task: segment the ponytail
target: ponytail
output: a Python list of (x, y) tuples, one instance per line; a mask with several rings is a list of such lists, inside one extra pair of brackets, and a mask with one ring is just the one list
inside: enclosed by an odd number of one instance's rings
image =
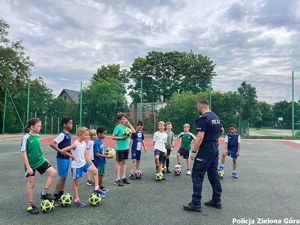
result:
[(33, 126), (41, 121), (39, 118), (33, 118), (31, 119), (30, 119), (25, 127), (24, 132), (25, 133), (29, 133), (30, 131), (30, 127)]

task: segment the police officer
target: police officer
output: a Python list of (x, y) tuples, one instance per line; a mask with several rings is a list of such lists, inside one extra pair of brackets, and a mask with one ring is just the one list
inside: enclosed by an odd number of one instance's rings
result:
[(211, 111), (210, 111), (208, 102), (205, 100), (200, 100), (198, 103), (198, 111), (202, 114), (196, 121), (197, 131), (197, 135), (192, 152), (191, 157), (192, 160), (195, 160), (192, 171), (193, 193), (192, 197), (192, 201), (188, 204), (183, 206), (184, 210), (201, 212), (201, 199), (202, 185), (205, 173), (207, 172), (209, 181), (212, 187), (213, 191), (212, 199), (204, 204), (207, 206), (218, 208), (222, 208), (221, 203), (221, 194), (222, 190), (218, 175), (217, 169), (218, 165), (218, 158), (219, 154), (218, 149), (218, 139), (220, 135), (220, 132), (223, 132), (223, 128), (217, 115)]

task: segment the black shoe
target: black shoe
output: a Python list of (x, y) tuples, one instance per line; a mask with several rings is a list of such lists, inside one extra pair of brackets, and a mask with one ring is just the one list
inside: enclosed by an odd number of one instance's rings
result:
[(130, 182), (128, 182), (127, 178), (123, 178), (122, 180), (123, 184), (130, 184)]
[(28, 213), (33, 214), (39, 214), (39, 211), (37, 207), (33, 205), (29, 205), (26, 210)]
[(129, 179), (131, 180), (135, 180), (135, 176), (132, 172), (132, 174), (130, 174)]
[(114, 184), (117, 186), (122, 187), (120, 186), (124, 186), (124, 185), (120, 179), (119, 180), (115, 180)]
[(166, 172), (169, 173), (173, 173), (168, 169)]
[(50, 201), (54, 201), (55, 199), (55, 197), (48, 193), (43, 194), (42, 192), (41, 197), (41, 199), (46, 200), (46, 199)]
[(191, 202), (192, 203), (186, 204), (188, 205), (183, 205), (184, 210), (187, 211), (191, 211), (202, 212), (201, 205), (197, 205)]
[(57, 207), (61, 207), (62, 205), (62, 203), (60, 199), (55, 199), (54, 202), (54, 206)]
[(222, 208), (221, 202), (214, 202), (213, 200), (209, 200), (211, 201), (205, 202), (206, 207), (207, 206), (212, 207), (220, 209)]

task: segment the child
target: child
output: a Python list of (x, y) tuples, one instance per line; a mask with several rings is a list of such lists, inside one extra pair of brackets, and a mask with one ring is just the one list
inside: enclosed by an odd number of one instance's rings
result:
[(156, 170), (158, 173), (162, 173), (163, 169), (163, 161), (166, 154), (167, 135), (164, 130), (165, 130), (165, 124), (162, 120), (158, 123), (158, 127), (159, 131), (155, 132), (153, 138), (154, 152), (154, 156), (156, 168)]
[(56, 155), (57, 164), (59, 179), (56, 185), (54, 193), (55, 201), (55, 206), (60, 206), (60, 198), (64, 193), (65, 182), (67, 177), (70, 163), (70, 159), (71, 155), (69, 151), (64, 154), (61, 153), (60, 150), (66, 147), (71, 145), (72, 137), (71, 133), (69, 132), (71, 131), (73, 127), (73, 123), (72, 118), (68, 117), (66, 117), (62, 119), (61, 124), (63, 128), (63, 130), (53, 141), (50, 145), (53, 149), (57, 151), (57, 157)]
[(87, 171), (91, 172), (94, 176), (94, 180), (95, 184), (94, 188), (94, 192), (101, 195), (101, 197), (104, 197), (98, 185), (98, 175), (97, 177), (98, 171), (96, 167), (95, 167), (90, 158), (86, 146), (86, 142), (88, 138), (89, 134), (89, 130), (85, 127), (79, 127), (77, 132), (78, 134), (76, 141), (70, 146), (64, 148), (64, 149), (60, 150), (62, 154), (71, 150), (74, 152), (72, 152), (73, 160), (71, 164), (71, 168), (73, 180), (74, 203), (75, 208), (76, 207), (82, 208), (87, 206), (86, 205), (80, 201), (78, 189), (79, 185), (79, 179), (82, 178), (83, 172), (87, 172)]
[(178, 166), (181, 167), (181, 162), (180, 164), (181, 157), (180, 159), (181, 155), (184, 159), (186, 159), (187, 166), (187, 170), (186, 174), (191, 176), (190, 167), (189, 153), (191, 149), (191, 144), (193, 144), (196, 139), (196, 138), (193, 134), (189, 132), (190, 128), (190, 125), (188, 124), (184, 124), (183, 126), (184, 132), (181, 132), (178, 137), (178, 139), (181, 143), (181, 145), (177, 153), (177, 158)]
[(110, 159), (114, 157), (113, 156), (107, 155), (105, 154), (104, 143), (103, 139), (104, 140), (106, 136), (107, 130), (105, 127), (99, 127), (96, 132), (97, 136), (97, 138), (94, 142), (94, 162), (95, 166), (98, 170), (98, 178), (99, 182), (98, 184), (100, 188), (104, 195), (110, 191), (103, 185), (106, 169), (105, 171), (106, 158)]
[(34, 214), (38, 214), (39, 212), (38, 208), (33, 204), (33, 189), (35, 182), (35, 173), (36, 169), (41, 175), (47, 172), (49, 176), (46, 182), (43, 190), (41, 194), (41, 199), (47, 199), (53, 202), (54, 197), (49, 194), (48, 191), (57, 173), (56, 169), (52, 167), (48, 161), (44, 156), (41, 150), (40, 143), (40, 138), (38, 134), (41, 129), (41, 122), (39, 118), (34, 118), (30, 120), (25, 128), (25, 133), (23, 137), (21, 146), (22, 158), (25, 165), (25, 175), (27, 178), (27, 193), (28, 203), (27, 212)]
[(224, 166), (225, 160), (227, 155), (232, 157), (233, 161), (233, 168), (232, 177), (237, 179), (238, 177), (236, 170), (237, 164), (237, 159), (240, 155), (240, 144), (241, 142), (240, 135), (236, 133), (237, 130), (236, 125), (232, 124), (230, 126), (229, 124), (229, 129), (230, 133), (225, 136), (225, 150), (222, 156), (221, 163), (221, 164), (218, 169), (220, 170), (224, 170)]
[(132, 156), (132, 160), (130, 166), (130, 177), (128, 177), (132, 180), (135, 179), (135, 175), (133, 171), (134, 165), (136, 162), (136, 171), (139, 171), (140, 169), (141, 150), (143, 146), (143, 148), (145, 152), (147, 151), (144, 142), (144, 134), (142, 130), (143, 129), (143, 125), (142, 121), (138, 121), (136, 131), (136, 133), (133, 133), (131, 137), (132, 141), (131, 150)]
[[(93, 163), (94, 163), (94, 140), (95, 140), (97, 136), (96, 131), (95, 129), (91, 129), (90, 132), (90, 140), (89, 140), (87, 145), (87, 149), (89, 153), (89, 155)], [(94, 182), (93, 182), (91, 177), (91, 173), (87, 172), (88, 179), (87, 180), (87, 185), (91, 186), (94, 185)]]
[[(119, 125), (118, 125), (114, 128), (113, 135), (113, 140), (116, 140), (116, 179), (114, 183), (115, 185), (120, 186), (124, 186), (124, 184), (130, 184), (126, 178), (126, 160), (128, 159), (128, 155), (130, 143), (130, 135), (124, 135), (124, 131), (126, 131), (129, 127), (132, 133), (133, 133), (137, 132), (135, 130), (126, 117), (126, 114), (122, 113), (118, 113), (117, 118)], [(120, 177), (120, 173), (122, 173), (122, 177)]]
[(166, 125), (167, 142), (166, 146), (167, 152), (167, 154), (164, 161), (164, 166), (166, 161), (166, 163), (167, 173), (171, 173), (171, 171), (169, 169), (169, 159), (171, 151), (172, 150), (174, 150), (174, 133), (172, 131), (172, 124), (171, 122), (167, 122)]

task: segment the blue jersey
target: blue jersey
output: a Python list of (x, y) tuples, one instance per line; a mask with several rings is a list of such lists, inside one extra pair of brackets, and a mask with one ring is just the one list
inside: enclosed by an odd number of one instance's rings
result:
[(141, 151), (142, 142), (144, 139), (144, 135), (143, 131), (136, 131), (136, 133), (133, 133), (131, 137), (131, 138), (133, 141), (132, 146), (132, 150), (135, 151)]
[(221, 124), (218, 116), (214, 113), (210, 111), (210, 112), (205, 113), (203, 114), (196, 120), (197, 132), (205, 132), (202, 144), (211, 143), (217, 143), (219, 138), (222, 125)]
[(238, 145), (240, 142), (240, 135), (238, 134), (227, 134), (225, 137), (225, 141), (227, 144), (227, 149), (230, 151), (235, 151), (235, 153), (238, 149)]
[(106, 164), (106, 158), (104, 158), (96, 156), (96, 152), (97, 153), (105, 155), (104, 143), (103, 140), (99, 139), (96, 139), (94, 142), (94, 147), (93, 145), (94, 151), (94, 163), (96, 167), (103, 166)]
[[(58, 148), (61, 149), (62, 149), (71, 145), (72, 138), (72, 134), (70, 133), (68, 133), (64, 131), (62, 131), (54, 141), (58, 144)], [(57, 158), (68, 159), (70, 158), (67, 156), (65, 156), (59, 152), (57, 152)], [(71, 151), (68, 152), (71, 154)]]

